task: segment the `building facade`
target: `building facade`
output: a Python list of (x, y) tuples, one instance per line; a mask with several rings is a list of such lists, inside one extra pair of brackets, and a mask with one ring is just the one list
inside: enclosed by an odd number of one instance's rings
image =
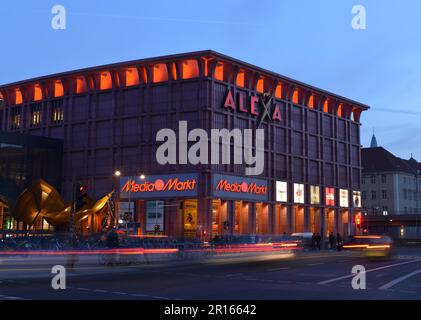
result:
[(397, 157), (382, 147), (362, 148), (362, 161), (363, 165), (362, 186), (362, 206), (367, 212), (367, 214), (388, 216), (389, 215), (420, 214), (421, 186), (421, 178), (420, 174), (421, 164), (411, 157), (408, 161)]
[[(360, 137), (360, 115), (368, 106), (212, 51), (203, 51), (134, 61), (68, 72), (0, 86), (1, 99), (5, 102), (0, 111), (0, 130), (64, 139), (62, 195), (70, 195), (73, 179), (87, 185), (91, 194), (98, 197), (116, 188), (119, 218), (132, 224), (139, 234), (158, 233), (176, 237), (209, 239), (215, 235), (254, 235), (279, 234), (305, 231), (326, 234), (338, 232), (347, 235), (354, 232), (353, 216), (360, 211), (361, 154)], [(210, 145), (207, 156), (208, 162), (193, 164), (184, 157), (196, 140), (179, 143), (191, 130), (200, 128), (208, 138), (212, 136), (211, 129), (239, 129), (244, 136), (246, 128), (254, 130), (252, 140), (256, 143), (256, 129), (264, 129), (264, 170), (256, 176), (246, 175), (247, 164), (233, 161), (236, 150), (231, 139), (225, 144), (232, 161), (224, 163), (223, 159), (215, 159)], [(157, 141), (157, 133), (164, 128), (171, 129), (177, 134), (176, 161), (164, 165), (157, 162), (157, 151), (165, 141)], [(181, 129), (180, 124), (185, 122), (187, 130)], [(256, 147), (251, 147), (253, 155), (257, 152)]]
[[(0, 132), (0, 200), (0, 230), (10, 230), (25, 229), (23, 223), (17, 223), (10, 214), (10, 211), (14, 206), (19, 195), (36, 180), (41, 179), (47, 179), (56, 189), (60, 191), (61, 185), (63, 142), (62, 140), (17, 133), (5, 132)], [(50, 229), (41, 218), (34, 222), (38, 229)]]

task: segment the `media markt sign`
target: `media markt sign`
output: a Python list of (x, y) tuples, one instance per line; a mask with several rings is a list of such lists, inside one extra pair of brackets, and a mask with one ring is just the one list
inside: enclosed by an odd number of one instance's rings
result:
[(266, 180), (234, 176), (214, 174), (213, 177), (213, 185), (212, 190), (215, 197), (236, 199), (241, 200), (255, 200), (266, 201), (268, 197), (268, 184)]
[(197, 196), (198, 190), (198, 175), (194, 173), (195, 174), (179, 174), (157, 175), (148, 176), (143, 180), (138, 177), (121, 177), (120, 182), (120, 198), (129, 198), (133, 199), (140, 198), (159, 198), (179, 196)]

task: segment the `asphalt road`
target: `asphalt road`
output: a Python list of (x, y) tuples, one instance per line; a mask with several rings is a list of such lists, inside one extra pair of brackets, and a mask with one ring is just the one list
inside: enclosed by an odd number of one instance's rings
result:
[[(421, 299), (421, 248), (419, 249), (398, 249), (390, 259), (370, 259), (346, 252), (314, 252), (295, 255), (243, 257), (239, 259), (229, 256), (213, 261), (190, 261), (122, 266), (101, 266), (94, 260), (79, 260), (75, 271), (67, 271), (66, 290), (54, 290), (51, 285), (52, 278), (51, 267), (55, 264), (64, 262), (49, 258), (10, 257), (0, 259), (0, 300), (33, 299), (106, 299), (110, 300), (125, 299), (161, 300), (222, 299), (321, 299), (325, 300), (350, 299)], [(354, 290), (351, 285), (352, 277), (351, 271), (354, 265), (363, 265), (366, 270), (366, 290)]]

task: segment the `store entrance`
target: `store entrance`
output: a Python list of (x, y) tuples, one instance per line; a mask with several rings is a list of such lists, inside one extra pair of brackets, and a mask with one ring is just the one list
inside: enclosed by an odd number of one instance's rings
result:
[(275, 208), (275, 219), (274, 223), (275, 223), (274, 229), (274, 233), (278, 235), (283, 234), (287, 234), (289, 230), (288, 231), (287, 218), (287, 206), (281, 205), (276, 205)]
[(249, 206), (250, 205), (246, 202), (242, 201), (236, 201), (235, 204), (235, 221), (234, 234), (237, 235), (244, 235), (248, 234), (249, 230), (248, 226)]
[(335, 214), (334, 209), (330, 208), (327, 208), (325, 212), (325, 232), (324, 236), (328, 237), (331, 233), (335, 234)]
[(292, 222), (293, 233), (300, 233), (305, 231), (304, 228), (304, 207), (296, 205), (293, 208), (293, 224)]
[(313, 233), (320, 234), (321, 230), (321, 216), (320, 218), (321, 211), (319, 208), (311, 207), (310, 210), (310, 231)]
[(349, 218), (349, 214), (348, 210), (342, 210), (341, 215), (341, 228), (339, 231), (341, 234), (343, 239), (347, 239), (350, 233)]
[(260, 235), (264, 235), (269, 233), (268, 222), (268, 210), (269, 206), (266, 204), (261, 203), (257, 203), (256, 206), (256, 234)]

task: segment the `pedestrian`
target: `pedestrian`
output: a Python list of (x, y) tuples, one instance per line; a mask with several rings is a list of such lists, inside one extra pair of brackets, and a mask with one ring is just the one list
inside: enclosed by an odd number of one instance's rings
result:
[(316, 238), (316, 246), (319, 252), (321, 249), (321, 241), (322, 239), (319, 233), (318, 235), (317, 233)]
[(316, 233), (313, 233), (311, 240), (313, 250), (316, 250)]
[(328, 238), (330, 249), (333, 250), (334, 248), (335, 239), (333, 235), (333, 233), (330, 233), (329, 237)]
[(340, 251), (341, 251), (342, 247), (342, 239), (340, 234), (338, 232), (336, 240), (337, 242), (337, 250)]

